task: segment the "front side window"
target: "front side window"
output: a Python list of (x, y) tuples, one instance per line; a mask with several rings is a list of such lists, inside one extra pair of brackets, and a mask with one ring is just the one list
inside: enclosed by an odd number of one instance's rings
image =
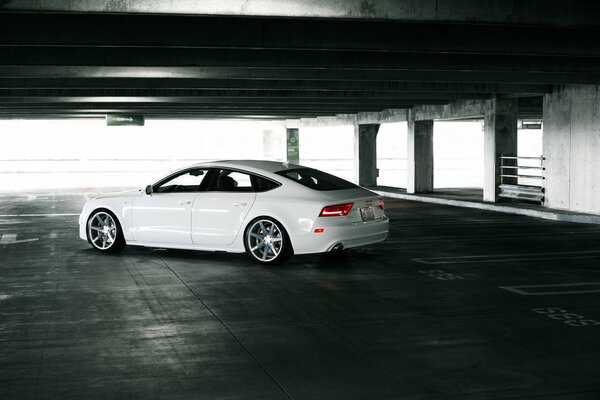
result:
[(171, 193), (175, 192), (179, 193), (194, 192), (199, 192), (201, 189), (201, 185), (208, 172), (208, 169), (193, 169), (184, 172), (173, 177), (168, 178), (167, 180), (158, 184), (153, 190), (155, 193)]
[(335, 176), (321, 171), (310, 168), (296, 168), (298, 169), (283, 170), (276, 173), (312, 189), (322, 191), (337, 190), (350, 189), (358, 187), (357, 185)]

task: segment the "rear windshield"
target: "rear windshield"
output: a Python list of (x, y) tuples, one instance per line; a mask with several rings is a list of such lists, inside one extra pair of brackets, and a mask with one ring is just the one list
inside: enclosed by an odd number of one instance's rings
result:
[(309, 168), (300, 168), (296, 169), (293, 169), (276, 172), (277, 174), (292, 180), (312, 189), (322, 191), (337, 190), (350, 189), (358, 187), (354, 184), (343, 179), (321, 171)]

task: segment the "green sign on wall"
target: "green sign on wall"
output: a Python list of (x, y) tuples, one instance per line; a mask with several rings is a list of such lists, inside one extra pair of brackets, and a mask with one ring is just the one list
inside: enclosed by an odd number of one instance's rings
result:
[(288, 162), (299, 163), (299, 134), (298, 129), (288, 128), (287, 131), (287, 158)]
[(107, 126), (144, 126), (144, 115), (128, 114), (107, 114), (106, 116)]

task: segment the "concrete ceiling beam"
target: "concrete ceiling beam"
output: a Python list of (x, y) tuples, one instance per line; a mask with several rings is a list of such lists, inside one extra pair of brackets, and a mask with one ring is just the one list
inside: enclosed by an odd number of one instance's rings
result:
[(139, 15), (0, 13), (0, 43), (14, 45), (60, 46), (153, 47), (262, 49), (391, 51), (472, 54), (492, 54), (514, 56), (544, 55), (553, 56), (600, 56), (600, 30), (593, 28), (563, 28), (539, 26), (507, 26), (501, 25), (352, 20), (218, 17)]
[(5, 10), (22, 11), (80, 13), (122, 13), (208, 15), (256, 16), (392, 20), (516, 24), (525, 24), (559, 26), (595, 26), (600, 9), (597, 1), (589, 0), (571, 0), (567, 2), (558, 0), (381, 0), (374, 1), (356, 0), (241, 0), (166, 1), (145, 0), (20, 0), (2, 2), (0, 9)]
[(173, 67), (186, 66), (201, 67), (248, 68), (276, 68), (366, 70), (462, 71), (497, 72), (513, 72), (518, 73), (534, 71), (538, 73), (593, 73), (600, 70), (600, 57), (525, 56), (515, 57), (503, 55), (469, 54), (452, 54), (421, 52), (351, 51), (291, 50), (210, 49), (196, 49), (141, 47), (108, 47), (96, 48), (85, 46), (30, 46), (4, 45), (0, 44), (0, 65), (42, 65), (65, 66), (73, 65), (104, 66)]
[(281, 68), (194, 67), (87, 66), (45, 66), (18, 65), (0, 66), (0, 78), (97, 78), (120, 78), (191, 79), (211, 79), (226, 80), (235, 79), (258, 80), (280, 80), (381, 81), (412, 81), (457, 82), (528, 84), (600, 84), (600, 70), (594, 72), (570, 73), (566, 72), (474, 71), (380, 70), (364, 70)]
[(489, 93), (468, 93), (448, 92), (444, 93), (428, 92), (392, 92), (344, 91), (291, 91), (219, 90), (190, 90), (180, 89), (176, 91), (168, 91), (157, 89), (138, 89), (129, 91), (119, 90), (100, 90), (44, 89), (40, 90), (32, 89), (0, 89), (0, 103), (9, 102), (55, 102), (62, 103), (87, 101), (98, 102), (111, 102), (180, 103), (194, 104), (214, 101), (265, 102), (291, 103), (312, 101), (319, 102), (332, 102), (350, 103), (355, 102), (362, 103), (367, 102), (372, 103), (402, 100), (446, 100), (470, 98), (477, 99), (491, 98)]
[(183, 89), (190, 90), (210, 89), (215, 90), (239, 90), (244, 89), (262, 91), (365, 91), (388, 92), (407, 92), (416, 93), (427, 92), (442, 93), (446, 92), (455, 93), (532, 93), (539, 94), (548, 93), (551, 89), (551, 85), (539, 84), (530, 84), (455, 82), (359, 81), (291, 80), (205, 79), (170, 79), (166, 80), (151, 78), (0, 78), (0, 89), (37, 89), (94, 90), (98, 89), (109, 90), (135, 90), (144, 89), (179, 90)]

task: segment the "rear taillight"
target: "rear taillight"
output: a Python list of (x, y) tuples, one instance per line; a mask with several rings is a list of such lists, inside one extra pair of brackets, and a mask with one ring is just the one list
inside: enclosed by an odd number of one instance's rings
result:
[(379, 208), (383, 210), (385, 209), (385, 203), (383, 198), (380, 198), (379, 201)]
[(324, 207), (321, 212), (319, 216), (322, 217), (340, 216), (344, 216), (348, 214), (352, 208), (354, 203), (343, 203), (345, 204), (332, 205)]

